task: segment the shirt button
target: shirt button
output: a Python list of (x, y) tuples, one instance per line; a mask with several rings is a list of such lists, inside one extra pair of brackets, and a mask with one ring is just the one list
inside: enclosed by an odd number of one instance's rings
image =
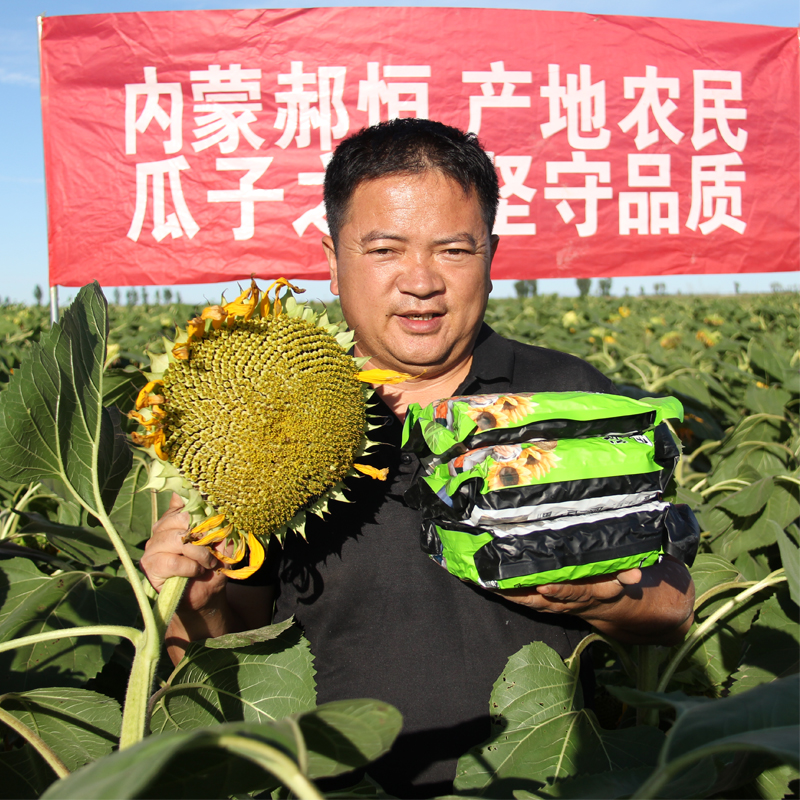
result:
[(405, 464), (409, 464), (413, 461), (413, 457), (412, 454), (408, 453), (402, 453), (401, 456), (401, 463)]

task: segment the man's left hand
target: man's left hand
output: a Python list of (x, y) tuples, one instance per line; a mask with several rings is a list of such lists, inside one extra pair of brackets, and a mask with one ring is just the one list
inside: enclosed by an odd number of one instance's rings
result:
[(634, 644), (675, 644), (681, 640), (693, 622), (694, 585), (687, 569), (680, 561), (665, 555), (660, 563), (641, 569), (632, 569), (581, 580), (515, 589), (499, 590), (499, 594), (514, 602), (542, 612), (572, 614), (585, 619), (601, 632), (623, 642)]

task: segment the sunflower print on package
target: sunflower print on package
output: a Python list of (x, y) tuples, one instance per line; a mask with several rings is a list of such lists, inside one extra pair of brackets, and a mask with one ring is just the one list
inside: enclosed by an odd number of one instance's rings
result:
[(409, 408), (404, 428), (403, 446), (416, 453), (430, 469), (468, 451), (493, 445), (529, 442), (536, 439), (547, 440), (615, 435), (624, 436), (653, 428), (664, 419), (682, 416), (682, 408), (675, 398), (644, 398), (639, 400), (618, 395), (586, 392), (550, 392), (459, 396), (440, 400), (424, 408), (413, 403)]

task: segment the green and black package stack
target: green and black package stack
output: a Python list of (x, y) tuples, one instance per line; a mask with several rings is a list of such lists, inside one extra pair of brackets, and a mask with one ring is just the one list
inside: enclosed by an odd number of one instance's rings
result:
[(638, 400), (618, 395), (584, 392), (553, 392), (464, 396), (440, 400), (424, 408), (416, 404), (409, 406), (403, 437), (403, 448), (417, 453), (425, 469), (405, 496), (410, 506), (423, 510), (422, 549), (454, 575), (489, 588), (514, 588), (583, 578), (653, 564), (665, 553), (691, 565), (699, 543), (699, 526), (688, 506), (666, 503), (662, 497), (681, 454), (663, 420), (683, 417), (682, 405), (673, 398), (645, 398)]

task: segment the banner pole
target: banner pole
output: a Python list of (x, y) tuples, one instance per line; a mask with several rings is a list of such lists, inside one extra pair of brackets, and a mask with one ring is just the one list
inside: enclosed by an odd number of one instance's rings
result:
[(59, 317), (58, 294), (58, 285), (54, 285), (50, 287), (50, 317), (51, 325), (57, 323)]
[[(50, 285), (50, 316), (51, 326), (57, 322), (59, 317), (58, 298), (58, 285)], [(42, 74), (42, 42), (43, 20), (45, 15), (42, 14), (37, 17), (38, 41), (38, 51), (40, 82), (40, 92), (41, 94)], [(49, 235), (50, 219), (47, 186), (47, 172), (45, 169), (45, 178), (44, 182), (45, 196), (45, 200), (47, 212), (46, 217), (46, 223), (48, 231), (48, 244), (50, 240)], [(48, 251), (48, 276), (49, 274), (49, 249)]]

